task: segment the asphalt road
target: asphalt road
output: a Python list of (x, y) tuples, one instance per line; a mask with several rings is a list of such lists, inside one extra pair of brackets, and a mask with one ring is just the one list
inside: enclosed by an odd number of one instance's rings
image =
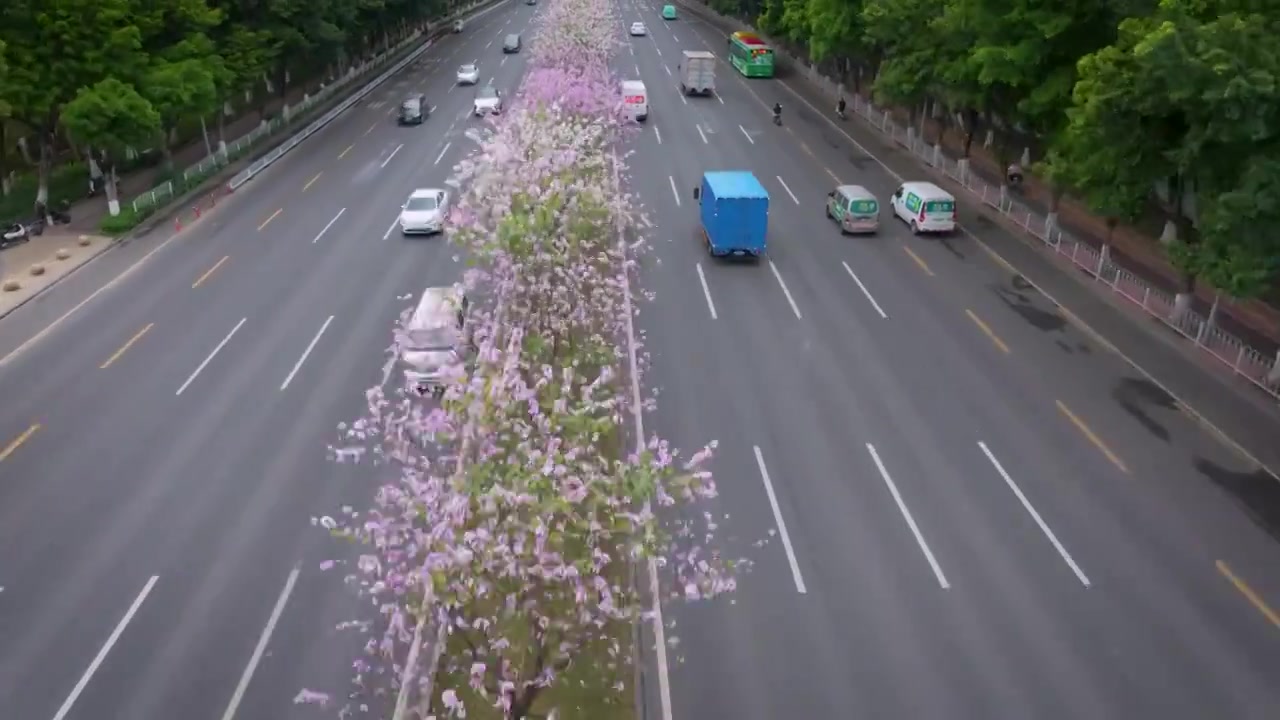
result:
[[(442, 185), (473, 143), (466, 139), (472, 90), (454, 87), (454, 68), (478, 60), (484, 77), (509, 92), (520, 82), (525, 55), (502, 55), (501, 36), (524, 29), (537, 9), (512, 1), (470, 22), (462, 35), (443, 38), (416, 63), (236, 194), (201, 224), (168, 245), (34, 343), (28, 343), (41, 311), (0, 324), (3, 352), (27, 345), (0, 364), (0, 661), (0, 717), (21, 719), (316, 718), (316, 709), (291, 703), (303, 687), (345, 695), (360, 637), (337, 634), (335, 624), (367, 614), (354, 595), (317, 567), (338, 550), (310, 518), (335, 512), (344, 504), (367, 505), (375, 480), (368, 468), (337, 466), (325, 456), (338, 424), (361, 416), (364, 388), (377, 384), (396, 317), (423, 288), (459, 280), (462, 268), (440, 237), (406, 239), (388, 230), (410, 190)], [(435, 111), (422, 127), (397, 127), (394, 110), (409, 92), (424, 91)]]
[[(1158, 389), (1059, 316), (1048, 302), (964, 237), (916, 238), (887, 216), (877, 237), (842, 237), (823, 212), (824, 197), (838, 182), (863, 184), (886, 201), (897, 181), (869, 157), (849, 170), (850, 149), (819, 121), (801, 121), (794, 97), (769, 80), (744, 80), (725, 62), (718, 66), (718, 97), (681, 99), (675, 75), (681, 49), (707, 49), (724, 57), (725, 36), (687, 14), (672, 23), (659, 19), (660, 3), (624, 3), (623, 24), (646, 21), (650, 35), (629, 38), (615, 69), (649, 86), (651, 116), (633, 142), (629, 178), (655, 224), (643, 282), (657, 297), (639, 312), (659, 407), (647, 427), (688, 449), (719, 439), (717, 516), (731, 551), (756, 560), (733, 602), (667, 607), (677, 641), (669, 671), (674, 720), (813, 718), (1271, 718), (1280, 714), (1280, 619), (1280, 553), (1274, 527), (1242, 510), (1223, 485), (1253, 472), (1245, 462), (1182, 415)], [(705, 170), (750, 169), (772, 194), (768, 260), (755, 265), (713, 261), (697, 238), (697, 207), (691, 192)], [(785, 128), (773, 127), (768, 109), (777, 100), (787, 109)], [(657, 692), (647, 699), (652, 718), (662, 717)]]

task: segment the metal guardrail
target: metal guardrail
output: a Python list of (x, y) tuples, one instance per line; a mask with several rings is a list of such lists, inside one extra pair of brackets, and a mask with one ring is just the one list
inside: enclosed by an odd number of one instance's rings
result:
[[(1109, 254), (1071, 236), (1049, 222), (1047, 218), (968, 172), (964, 172), (958, 160), (949, 156), (942, 148), (928, 145), (894, 121), (890, 112), (866, 101), (858, 95), (844, 92), (841, 84), (785, 55), (779, 59), (795, 65), (798, 72), (828, 94), (839, 92), (845, 97), (853, 96), (852, 109), (872, 126), (890, 137), (896, 144), (906, 147), (924, 163), (936, 168), (961, 185), (985, 204), (1008, 217), (1054, 252), (1071, 261), (1113, 292), (1136, 305), (1206, 351), (1235, 374), (1244, 378), (1275, 399), (1280, 400), (1280, 351), (1272, 358), (1214, 324), (1217, 301), (1207, 317), (1191, 309), (1176, 312), (1173, 296), (1151, 285), (1136, 274), (1115, 262)], [(713, 24), (747, 27), (742, 22), (717, 14), (703, 3), (677, 0), (687, 10)]]
[[(282, 117), (275, 117), (237, 138), (181, 172), (184, 186), (190, 187), (240, 159), (258, 143), (274, 135), (288, 122)], [(297, 145), (362, 99), (390, 76), (425, 52), (434, 38), (429, 38), (421, 48), (382, 74), (359, 91), (354, 101), (346, 101), (283, 143), (284, 150), (276, 149), (269, 153), (270, 162), (255, 161), (251, 167), (258, 168), (245, 177), (242, 171), (227, 184), (231, 191), (235, 189)], [(378, 57), (347, 70), (346, 74), (290, 108), (288, 115), (304, 113), (329, 99), (338, 92), (403, 50), (408, 45), (422, 41), (422, 31), (412, 34)], [(167, 181), (133, 198), (131, 204), (135, 214), (156, 207), (175, 197), (174, 181)], [(482, 3), (477, 3), (438, 21), (439, 27), (445, 27), (459, 16), (474, 12)]]
[(1216, 307), (1206, 317), (1191, 309), (1176, 311), (1174, 296), (1149, 284), (1135, 273), (1116, 263), (1105, 249), (1100, 250), (1071, 236), (1049, 221), (1046, 216), (1027, 207), (998, 187), (993, 187), (966, 169), (959, 160), (951, 157), (939, 146), (930, 145), (895, 122), (890, 112), (854, 95), (853, 110), (897, 144), (908, 149), (923, 162), (939, 170), (958, 183), (987, 206), (1005, 215), (1055, 253), (1069, 260), (1115, 294), (1133, 303), (1209, 353), (1224, 365), (1276, 399), (1280, 399), (1280, 354), (1270, 358), (1212, 322)]

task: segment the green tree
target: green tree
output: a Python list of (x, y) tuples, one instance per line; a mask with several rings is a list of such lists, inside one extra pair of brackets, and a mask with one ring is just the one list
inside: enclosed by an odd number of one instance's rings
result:
[[(1164, 0), (1153, 15), (1123, 20), (1115, 43), (1081, 59), (1068, 129), (1053, 153), (1054, 176), (1082, 192), (1096, 211), (1107, 211), (1103, 204), (1130, 212), (1142, 205), (1154, 184), (1168, 181), (1171, 195), (1170, 228), (1177, 228), (1169, 255), (1184, 277), (1177, 312), (1187, 307), (1198, 277), (1211, 273), (1215, 286), (1243, 291), (1257, 288), (1256, 282), (1236, 282), (1237, 269), (1249, 263), (1230, 259), (1236, 246), (1245, 258), (1253, 257), (1257, 244), (1234, 234), (1219, 207), (1239, 207), (1238, 190), (1246, 183), (1257, 154), (1265, 154), (1280, 141), (1280, 47), (1276, 14), (1237, 12), (1228, 3)], [(1182, 199), (1192, 196), (1198, 210), (1215, 212), (1218, 219), (1193, 232)], [(1266, 183), (1253, 182), (1253, 188), (1270, 189)]]
[(109, 211), (112, 216), (119, 214), (116, 165), (128, 148), (141, 146), (155, 138), (161, 127), (161, 116), (133, 86), (114, 78), (107, 78), (88, 88), (83, 89), (63, 107), (62, 118), (68, 129), (79, 139), (90, 144), (98, 151), (102, 168), (106, 176), (106, 193)]
[(171, 144), (174, 139), (173, 131), (183, 119), (199, 119), (207, 116), (217, 108), (218, 96), (215, 80), (216, 65), (208, 58), (190, 58), (176, 61), (159, 61), (144, 74), (143, 86), (145, 96), (160, 115), (163, 153), (165, 169), (172, 172), (174, 168)]
[(911, 114), (911, 124), (914, 128), (931, 93), (943, 87), (945, 67), (948, 63), (949, 53), (944, 50), (941, 39), (933, 35), (932, 25), (945, 9), (945, 0), (864, 0), (861, 16), (866, 44), (884, 58), (879, 67), (874, 86), (875, 95), (880, 101), (906, 106)]
[(84, 87), (92, 86), (115, 68), (131, 63), (141, 46), (141, 33), (132, 22), (134, 0), (5, 0), (0, 5), (0, 41), (5, 42), (8, 71), (6, 82), (0, 88), (12, 110), (12, 117), (36, 133), (39, 153), (37, 207), (48, 203), (48, 185), (62, 109)]

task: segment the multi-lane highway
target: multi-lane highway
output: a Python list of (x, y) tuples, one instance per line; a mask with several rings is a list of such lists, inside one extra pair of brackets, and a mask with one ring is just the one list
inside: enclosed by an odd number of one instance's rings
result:
[[(651, 34), (626, 40), (615, 69), (649, 85), (651, 114), (632, 144), (629, 179), (655, 224), (642, 281), (657, 297), (640, 311), (659, 407), (649, 427), (688, 449), (718, 438), (719, 520), (730, 552), (756, 561), (732, 603), (666, 607), (674, 648), (662, 672), (675, 720), (813, 718), (1272, 718), (1280, 711), (1274, 668), (1280, 667), (1280, 554), (1272, 537), (1219, 490), (1249, 467), (1170, 406), (1150, 384), (1071, 325), (965, 238), (916, 239), (888, 220), (877, 238), (843, 238), (823, 216), (822, 201), (836, 182), (861, 183), (886, 198), (896, 181), (870, 157), (851, 164), (834, 131), (791, 110), (795, 101), (770, 80), (746, 82), (721, 63), (717, 97), (681, 99), (673, 76), (681, 49), (725, 50), (722, 35), (691, 17), (664, 24), (655, 4), (626, 1), (618, 31), (640, 18)], [(359, 416), (364, 388), (378, 381), (394, 318), (423, 287), (454, 281), (461, 270), (440, 238), (403, 239), (390, 225), (412, 188), (442, 185), (468, 147), (470, 90), (453, 87), (453, 67), (473, 60), (501, 90), (517, 87), (524, 55), (501, 55), (501, 36), (524, 30), (537, 8), (509, 2), (436, 45), (416, 64), (32, 344), (36, 316), (6, 318), (0, 334), (0, 376), (0, 717), (29, 719), (284, 718), (313, 716), (291, 703), (302, 687), (343, 694), (360, 637), (337, 635), (334, 624), (365, 612), (318, 564), (336, 551), (309, 519), (368, 501), (374, 477), (324, 457), (338, 423)], [(697, 240), (693, 188), (703, 170), (752, 169), (772, 193), (769, 260), (753, 266), (709, 261)], [(420, 90), (435, 108), (423, 127), (396, 127), (398, 100)], [(789, 110), (784, 128), (770, 124), (767, 107), (779, 99)], [(651, 717), (662, 715), (656, 684)]]
[[(1158, 389), (1056, 313), (1051, 305), (965, 237), (918, 239), (886, 215), (878, 237), (842, 237), (823, 212), (824, 196), (839, 183), (863, 184), (886, 201), (898, 182), (872, 158), (858, 156), (827, 121), (798, 110), (795, 97), (771, 80), (746, 80), (720, 62), (716, 98), (682, 98), (675, 86), (681, 50), (709, 49), (724, 59), (726, 36), (686, 13), (676, 22), (661, 21), (658, 2), (624, 3), (623, 26), (643, 19), (650, 34), (629, 39), (615, 69), (648, 84), (652, 111), (630, 157), (630, 178), (656, 225), (644, 279), (657, 298), (640, 312), (659, 406), (648, 427), (686, 448), (719, 439), (717, 516), (731, 552), (756, 560), (734, 601), (665, 609), (677, 640), (667, 671), (674, 720), (813, 718), (1268, 718), (1280, 715), (1280, 621), (1270, 608), (1280, 601), (1280, 549), (1263, 525), (1236, 506), (1222, 486), (1250, 473), (1249, 465), (1180, 414)], [(697, 208), (691, 192), (705, 170), (752, 170), (772, 194), (768, 260), (752, 266), (712, 261), (696, 236)], [(767, 108), (783, 103), (785, 126), (774, 127)], [(656, 718), (663, 708), (656, 684), (648, 705)]]
[[(338, 550), (310, 520), (346, 505), (368, 506), (375, 481), (368, 469), (335, 465), (325, 455), (339, 423), (360, 417), (365, 387), (377, 384), (396, 317), (424, 287), (458, 281), (462, 269), (441, 237), (406, 239), (390, 228), (410, 190), (444, 185), (453, 165), (474, 147), (467, 138), (473, 89), (453, 87), (457, 64), (477, 62), (484, 81), (510, 92), (522, 76), (525, 55), (502, 55), (502, 35), (525, 30), (537, 8), (507, 2), (469, 23), (463, 35), (444, 37), (418, 61), (131, 272), (33, 343), (24, 342), (34, 328), (15, 315), (0, 326), (5, 351), (26, 345), (0, 363), (0, 716), (6, 720), (288, 718), (316, 715), (291, 703), (302, 688), (333, 692), (340, 705), (362, 637), (333, 630), (342, 620), (367, 619), (369, 609), (318, 566)], [(397, 127), (395, 111), (410, 92), (424, 92), (434, 111), (421, 127)]]

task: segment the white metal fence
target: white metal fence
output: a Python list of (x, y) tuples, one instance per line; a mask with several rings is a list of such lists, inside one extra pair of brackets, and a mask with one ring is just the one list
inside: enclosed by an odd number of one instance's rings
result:
[[(1217, 302), (1206, 317), (1190, 308), (1175, 313), (1174, 296), (1151, 285), (1133, 272), (1117, 264), (1109, 255), (1053, 226), (1042, 213), (1032, 209), (971, 173), (964, 172), (959, 161), (946, 154), (942, 147), (928, 144), (896, 122), (890, 112), (846, 91), (842, 85), (782, 51), (774, 49), (778, 61), (813, 83), (820, 91), (832, 96), (853, 97), (852, 109), (897, 144), (908, 149), (924, 163), (936, 168), (961, 185), (983, 203), (1007, 216), (1043, 243), (1047, 248), (1090, 274), (1097, 283), (1138, 306), (1211, 354), (1216, 360), (1276, 399), (1280, 399), (1280, 351), (1274, 357), (1263, 353), (1214, 324)], [(743, 22), (716, 13), (705, 5), (705, 0), (680, 0), (680, 4), (719, 28), (748, 28)]]
[[(134, 213), (142, 213), (159, 207), (174, 197), (176, 192), (185, 192), (227, 165), (242, 157), (256, 146), (276, 135), (286, 124), (285, 116), (277, 116), (260, 124), (248, 133), (226, 144), (225, 150), (221, 148), (183, 171), (181, 189), (177, 188), (172, 180), (143, 193), (132, 200), (131, 205)], [(327, 101), (335, 94), (345, 89), (354, 81), (385, 65), (394, 56), (410, 44), (422, 39), (420, 32), (414, 32), (387, 51), (367, 62), (350, 68), (347, 73), (321, 89), (314, 95), (305, 96), (301, 102), (288, 108), (288, 116), (294, 116), (306, 113), (314, 107)]]
[(1027, 206), (997, 186), (990, 185), (965, 168), (958, 159), (950, 157), (941, 146), (928, 144), (895, 121), (890, 112), (854, 95), (852, 109), (899, 145), (908, 149), (924, 163), (936, 168), (961, 185), (984, 204), (1008, 217), (1056, 254), (1070, 261), (1112, 292), (1138, 306), (1208, 352), (1221, 363), (1274, 397), (1280, 400), (1280, 353), (1275, 358), (1265, 355), (1216, 325), (1212, 319), (1213, 309), (1207, 317), (1189, 308), (1176, 313), (1173, 295), (1152, 286), (1133, 272), (1116, 263), (1107, 252), (1077, 239), (1050, 223), (1045, 215)]

